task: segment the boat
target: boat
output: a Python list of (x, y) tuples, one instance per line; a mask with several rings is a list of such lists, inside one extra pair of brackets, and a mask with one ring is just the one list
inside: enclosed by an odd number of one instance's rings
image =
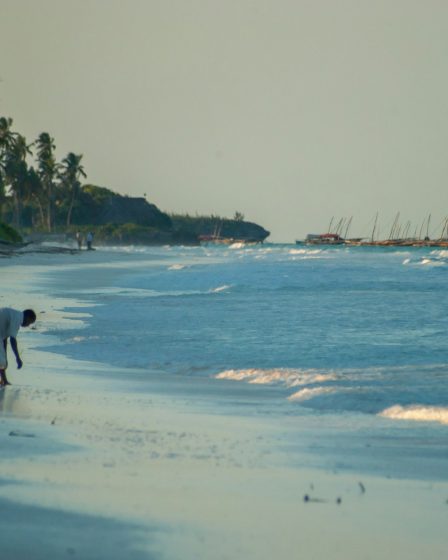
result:
[(237, 238), (225, 237), (213, 235), (199, 235), (198, 238), (201, 245), (249, 245), (262, 244), (263, 240), (251, 238)]
[(296, 240), (296, 244), (304, 244), (327, 245), (341, 245), (345, 243), (345, 239), (338, 234), (334, 233), (327, 233), (323, 234), (308, 234), (305, 240)]

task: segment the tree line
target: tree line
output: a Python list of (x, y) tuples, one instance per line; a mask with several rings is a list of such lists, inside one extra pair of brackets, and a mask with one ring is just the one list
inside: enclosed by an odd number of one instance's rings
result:
[[(21, 228), (24, 208), (31, 212), (31, 221), (34, 227), (41, 228), (51, 232), (55, 224), (55, 211), (58, 210), (58, 215), (64, 213), (67, 227), (71, 224), (73, 207), (81, 189), (81, 178), (87, 177), (81, 162), (83, 156), (70, 152), (58, 163), (55, 157), (55, 141), (48, 132), (42, 132), (35, 141), (29, 144), (24, 136), (12, 129), (13, 119), (6, 117), (0, 117), (0, 219), (6, 209), (12, 213), (14, 226)], [(34, 158), (31, 165), (28, 160)]]

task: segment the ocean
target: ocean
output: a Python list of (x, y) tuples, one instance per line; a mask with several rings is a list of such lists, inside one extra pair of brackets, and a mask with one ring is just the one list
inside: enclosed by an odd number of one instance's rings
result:
[(41, 271), (40, 285), (49, 292), (66, 316), (78, 319), (38, 327), (49, 337), (43, 350), (120, 369), (120, 378), (139, 379), (139, 383), (157, 380), (159, 391), (187, 391), (188, 398), (214, 410), (216, 414), (247, 414), (267, 418), (284, 426), (284, 438), (279, 443), (291, 459), (333, 470), (363, 471), (390, 476), (448, 480), (448, 318), (446, 300), (448, 251), (421, 248), (313, 247), (286, 244), (240, 245), (227, 246), (97, 248), (96, 252), (84, 252), (65, 265)]

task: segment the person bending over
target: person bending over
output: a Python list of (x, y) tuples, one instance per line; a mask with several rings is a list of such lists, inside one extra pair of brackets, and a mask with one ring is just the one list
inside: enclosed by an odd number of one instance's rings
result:
[(0, 386), (5, 386), (10, 384), (6, 377), (7, 361), (7, 346), (8, 338), (10, 339), (11, 347), (17, 360), (17, 368), (20, 370), (23, 364), (19, 354), (16, 338), (20, 327), (27, 327), (36, 321), (36, 315), (33, 310), (27, 309), (22, 312), (11, 308), (0, 308)]

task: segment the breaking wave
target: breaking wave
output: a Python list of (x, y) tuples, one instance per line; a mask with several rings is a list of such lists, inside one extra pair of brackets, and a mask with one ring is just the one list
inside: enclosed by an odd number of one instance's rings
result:
[(331, 393), (335, 391), (335, 389), (330, 387), (316, 387), (314, 388), (304, 388), (293, 394), (288, 397), (288, 400), (293, 401), (302, 401), (306, 400), (325, 394)]
[(289, 388), (311, 384), (331, 381), (336, 379), (336, 375), (332, 372), (324, 374), (316, 370), (306, 370), (282, 368), (276, 369), (256, 369), (228, 370), (218, 373), (215, 377), (218, 379), (225, 379), (237, 381), (243, 381), (253, 384), (279, 384)]
[(431, 252), (431, 255), (434, 255), (440, 258), (448, 258), (448, 250), (435, 250)]
[(445, 261), (439, 259), (423, 258), (422, 258), (419, 264), (423, 266), (443, 266), (446, 264)]
[[(435, 267), (439, 267), (444, 266), (448, 263), (440, 256), (434, 256), (430, 257), (422, 257), (417, 260), (413, 260), (409, 257), (404, 260), (402, 264), (405, 265), (420, 266)], [(446, 253), (448, 252), (443, 252)]]
[(229, 285), (223, 285), (216, 288), (212, 289), (209, 290), (210, 293), (217, 293), (229, 290), (232, 287)]
[(319, 254), (323, 252), (322, 249), (293, 249), (289, 250), (289, 255), (314, 255)]
[(420, 405), (415, 405), (403, 407), (404, 406), (396, 405), (382, 411), (379, 415), (383, 417), (393, 419), (410, 420), (424, 422), (436, 422), (448, 425), (448, 408), (444, 407), (431, 407)]

